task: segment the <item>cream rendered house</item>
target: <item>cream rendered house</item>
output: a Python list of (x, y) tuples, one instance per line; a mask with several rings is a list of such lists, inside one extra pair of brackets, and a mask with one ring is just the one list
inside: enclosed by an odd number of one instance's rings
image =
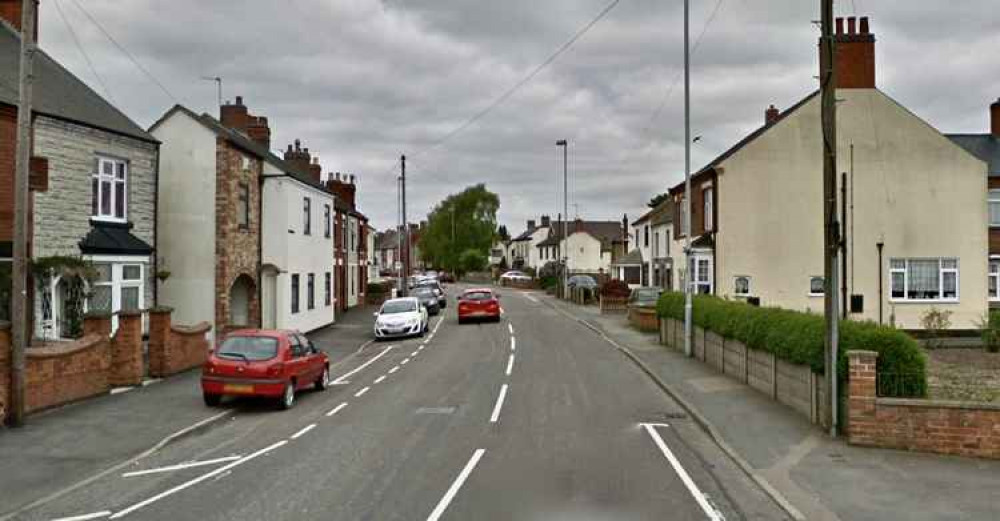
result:
[[(837, 186), (846, 189), (847, 212), (840, 217), (846, 231), (841, 261), (846, 264), (846, 278), (838, 291), (848, 296), (843, 303), (850, 318), (892, 323), (906, 329), (921, 329), (921, 317), (932, 308), (950, 312), (952, 328), (971, 330), (987, 311), (987, 245), (986, 164), (875, 87), (874, 38), (864, 17), (857, 32), (852, 18), (845, 33), (842, 20), (838, 21), (837, 89), (838, 171), (845, 173)], [(703, 291), (726, 297), (759, 297), (761, 305), (823, 312), (823, 231), (820, 97), (815, 92), (781, 114), (769, 108), (764, 125), (693, 176), (693, 223), (697, 236), (695, 282)], [(683, 194), (683, 184), (672, 192)]]

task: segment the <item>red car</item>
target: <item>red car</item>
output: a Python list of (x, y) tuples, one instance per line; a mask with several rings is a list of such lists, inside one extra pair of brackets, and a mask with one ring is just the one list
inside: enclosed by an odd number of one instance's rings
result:
[(295, 331), (275, 330), (239, 330), (228, 334), (219, 347), (209, 354), (202, 371), (201, 385), (206, 406), (217, 406), (224, 396), (257, 396), (279, 398), (281, 407), (287, 410), (294, 405), (296, 391), (311, 387), (325, 391), (329, 382), (329, 357), (315, 347), (308, 338)]
[(499, 299), (501, 297), (490, 289), (469, 289), (464, 292), (458, 298), (458, 321), (460, 324), (472, 319), (491, 319), (496, 322), (500, 322), (501, 314)]

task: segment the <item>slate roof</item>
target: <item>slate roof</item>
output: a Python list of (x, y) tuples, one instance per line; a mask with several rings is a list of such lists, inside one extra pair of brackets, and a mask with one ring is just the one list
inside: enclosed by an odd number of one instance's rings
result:
[(945, 134), (949, 139), (988, 164), (988, 177), (1000, 177), (1000, 138), (996, 137), (991, 134)]
[[(570, 235), (576, 232), (578, 223), (583, 232), (587, 233), (600, 241), (602, 245), (602, 249), (610, 249), (612, 243), (623, 241), (622, 223), (618, 221), (584, 221), (578, 222), (572, 221), (567, 223), (568, 231)], [(547, 238), (539, 243), (536, 247), (551, 246), (557, 246), (562, 239), (562, 221), (554, 221), (552, 224), (552, 230)]]
[(80, 249), (83, 254), (95, 255), (104, 254), (127, 255), (150, 255), (154, 249), (148, 244), (130, 233), (131, 224), (93, 222), (90, 231), (79, 244)]
[[(33, 112), (153, 143), (159, 143), (155, 138), (39, 48), (34, 61)], [(4, 23), (0, 23), (0, 102), (16, 106), (19, 100), (20, 36), (13, 28)]]
[(669, 199), (663, 201), (655, 207), (651, 209), (630, 225), (635, 226), (648, 221), (653, 225), (665, 224), (672, 222), (673, 216), (673, 201)]
[(643, 265), (643, 259), (641, 250), (637, 248), (631, 251), (626, 255), (613, 264), (623, 266)]
[(531, 235), (537, 230), (537, 227), (535, 228), (526, 229), (526, 230), (516, 237), (512, 239), (512, 242), (520, 241), (529, 240)]

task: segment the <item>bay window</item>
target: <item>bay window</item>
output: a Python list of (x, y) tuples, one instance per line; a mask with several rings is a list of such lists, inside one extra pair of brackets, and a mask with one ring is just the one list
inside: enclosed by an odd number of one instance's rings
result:
[(958, 301), (958, 261), (954, 258), (925, 258), (903, 259), (895, 258), (890, 260), (890, 299), (896, 301)]
[(122, 221), (126, 220), (127, 196), (127, 176), (128, 166), (127, 161), (101, 157), (95, 159), (95, 170), (92, 174), (92, 217), (103, 220)]

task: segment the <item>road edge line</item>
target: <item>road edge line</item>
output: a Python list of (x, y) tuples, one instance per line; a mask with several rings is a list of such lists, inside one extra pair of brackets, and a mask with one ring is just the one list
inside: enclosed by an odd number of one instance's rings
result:
[(585, 319), (578, 317), (567, 311), (556, 306), (546, 299), (541, 301), (598, 334), (601, 338), (624, 354), (648, 376), (662, 390), (681, 405), (681, 406), (710, 437), (737, 465), (752, 480), (783, 510), (796, 521), (807, 521), (806, 517), (782, 494), (750, 465), (741, 455), (727, 443), (710, 421), (706, 418), (685, 398), (669, 384), (664, 381), (643, 361), (630, 349), (619, 344), (608, 336), (605, 332)]

